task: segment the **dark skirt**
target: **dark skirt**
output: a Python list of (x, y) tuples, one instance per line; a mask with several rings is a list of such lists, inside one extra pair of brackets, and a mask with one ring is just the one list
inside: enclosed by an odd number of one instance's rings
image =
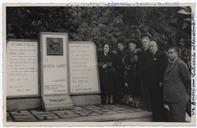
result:
[(100, 78), (101, 92), (102, 95), (113, 95), (114, 91), (114, 75), (113, 71), (107, 70), (101, 70), (100, 73)]
[(128, 84), (128, 86), (125, 91), (126, 94), (134, 96), (140, 96), (140, 81), (138, 77), (136, 76), (134, 76), (130, 75), (127, 80)]

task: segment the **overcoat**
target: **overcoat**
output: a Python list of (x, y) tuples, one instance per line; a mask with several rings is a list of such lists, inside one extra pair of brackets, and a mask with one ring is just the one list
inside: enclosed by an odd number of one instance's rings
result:
[(164, 100), (171, 103), (182, 102), (187, 101), (189, 97), (188, 92), (190, 90), (191, 82), (190, 84), (191, 79), (189, 70), (187, 66), (182, 60), (178, 58), (173, 63), (169, 63), (165, 71), (163, 85), (163, 96)]
[(140, 89), (141, 99), (143, 103), (144, 108), (149, 109), (150, 109), (150, 95), (148, 89), (149, 85), (148, 84), (149, 78), (148, 78), (150, 74), (149, 75), (148, 68), (150, 64), (150, 59), (151, 61), (150, 57), (151, 55), (149, 51), (147, 49), (146, 51), (142, 50), (138, 52), (138, 56), (137, 69), (137, 76), (139, 76), (140, 82)]
[(125, 73), (124, 75), (125, 71), (125, 66), (123, 62), (123, 59), (126, 54), (127, 56), (128, 51), (124, 49), (125, 50), (119, 51), (118, 50), (116, 54), (115, 55), (114, 60), (113, 62), (116, 74), (115, 83), (116, 83), (116, 87), (115, 89), (117, 93), (124, 93), (124, 89), (125, 77)]
[(128, 95), (139, 96), (140, 94), (140, 86), (139, 77), (137, 75), (137, 65), (138, 57), (136, 52), (134, 51), (129, 51), (129, 52), (123, 59), (124, 65), (125, 63), (126, 73), (125, 80), (128, 84), (128, 86), (129, 87), (125, 88), (125, 93), (130, 94)]
[(163, 101), (162, 86), (161, 88), (160, 84), (163, 80), (164, 72), (168, 63), (168, 60), (166, 54), (159, 50), (153, 55), (153, 53), (150, 57), (150, 63), (149, 63), (147, 71), (149, 75), (146, 77), (148, 78), (146, 82), (147, 87), (149, 91), (152, 114), (153, 121), (163, 121)]
[(148, 62), (147, 66), (148, 64), (146, 72), (150, 75), (148, 75), (146, 76), (148, 84), (147, 82), (147, 84), (149, 88), (154, 87), (159, 87), (159, 83), (162, 82), (163, 82), (163, 80), (164, 72), (167, 66), (168, 62), (167, 56), (166, 56), (164, 52), (158, 50), (155, 55), (151, 55), (149, 58), (149, 64)]
[[(113, 90), (114, 86), (114, 79), (115, 75), (114, 74), (115, 72), (113, 66), (113, 54), (111, 52), (106, 55), (105, 56), (104, 52), (100, 52), (98, 55), (99, 69), (100, 82), (101, 86), (101, 94), (106, 95), (107, 95), (113, 94), (114, 88)], [(103, 65), (107, 65), (107, 67), (105, 68), (103, 68)]]

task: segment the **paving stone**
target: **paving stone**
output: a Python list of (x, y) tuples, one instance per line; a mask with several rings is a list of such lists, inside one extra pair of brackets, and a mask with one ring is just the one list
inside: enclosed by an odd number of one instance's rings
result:
[(12, 115), (14, 121), (21, 122), (30, 122), (38, 120), (28, 111), (14, 111), (9, 113)]
[(95, 106), (91, 105), (92, 106), (85, 106), (83, 107), (89, 110), (99, 109), (103, 109), (103, 108), (99, 106)]
[(99, 113), (101, 115), (109, 114), (113, 114), (117, 112), (106, 109), (103, 109), (101, 110), (92, 110), (95, 112)]
[(66, 119), (67, 118), (71, 118), (78, 117), (80, 116), (71, 111), (63, 110), (61, 111), (52, 111), (61, 118)]
[(21, 111), (13, 111), (9, 113), (13, 115), (13, 116), (16, 115), (25, 115), (23, 116), (27, 115), (31, 115), (32, 114), (28, 111), (25, 110)]
[(74, 107), (74, 110), (86, 110), (86, 109), (80, 106), (76, 106), (78, 107)]
[(35, 114), (36, 117), (40, 120), (46, 120), (59, 119), (58, 116), (57, 116), (53, 113), (49, 114), (45, 114), (47, 115), (43, 114)]
[(99, 107), (95, 105), (85, 105), (87, 106), (82, 106), (86, 108), (90, 108)]
[(91, 116), (96, 116), (101, 114), (94, 112), (92, 112), (88, 115)]
[(115, 112), (120, 113), (128, 113), (128, 111), (126, 110), (118, 110)]
[(108, 112), (102, 111), (104, 112), (103, 115), (110, 114), (114, 114), (118, 112), (112, 111), (106, 111)]
[(49, 111), (45, 112), (47, 111), (36, 110), (32, 110), (30, 111), (32, 114), (39, 115), (45, 115), (50, 114), (48, 115), (53, 114), (52, 111)]
[(130, 113), (136, 112), (133, 110), (127, 109), (129, 110), (125, 110)]
[(58, 119), (58, 115), (57, 117), (52, 111), (48, 112), (37, 110), (32, 110), (31, 112), (34, 116), (40, 120), (45, 120)]
[(19, 122), (33, 122), (38, 120), (32, 115), (30, 116), (16, 116), (12, 117), (14, 118), (14, 121)]
[(119, 107), (111, 105), (106, 105), (102, 106), (103, 108), (110, 109), (115, 108), (119, 108)]
[(117, 111), (125, 111), (129, 109), (119, 107), (117, 108), (111, 108), (111, 110), (119, 112)]
[(73, 110), (73, 112), (78, 114), (82, 116), (87, 116), (93, 112), (94, 111), (86, 110)]

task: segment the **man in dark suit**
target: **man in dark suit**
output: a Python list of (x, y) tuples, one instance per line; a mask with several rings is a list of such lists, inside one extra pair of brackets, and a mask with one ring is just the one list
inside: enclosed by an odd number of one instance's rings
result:
[(189, 70), (187, 66), (178, 56), (178, 49), (174, 47), (168, 49), (168, 58), (169, 62), (167, 67), (165, 71), (163, 85), (163, 97), (165, 102), (169, 109), (170, 115), (170, 121), (177, 122), (181, 122), (185, 121), (186, 109), (186, 104), (189, 98), (189, 94), (188, 96), (189, 91), (188, 88), (190, 88), (191, 84), (190, 83), (191, 79)]
[(147, 87), (147, 83), (148, 79), (147, 76), (149, 76), (148, 72), (147, 71), (147, 66), (149, 65), (150, 57), (149, 46), (150, 38), (148, 36), (144, 36), (141, 41), (142, 48), (141, 51), (138, 52), (138, 56), (137, 69), (137, 75), (139, 76), (141, 89), (140, 89), (142, 105), (142, 108), (150, 111), (151, 107), (150, 106), (150, 95)]
[(153, 121), (164, 121), (163, 110), (163, 96), (162, 92), (163, 92), (161, 85), (163, 81), (164, 72), (167, 66), (168, 60), (166, 54), (158, 49), (158, 45), (157, 42), (153, 41), (150, 41), (149, 46), (149, 50), (151, 54), (149, 66), (148, 64), (147, 74), (148, 72), (149, 76), (147, 76), (147, 84), (150, 96), (150, 98), (152, 114)]

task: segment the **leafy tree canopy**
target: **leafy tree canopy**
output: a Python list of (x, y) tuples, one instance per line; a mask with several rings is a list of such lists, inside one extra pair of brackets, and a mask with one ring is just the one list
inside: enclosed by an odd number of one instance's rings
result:
[[(115, 50), (117, 42), (121, 42), (126, 44), (134, 39), (140, 46), (140, 40), (143, 35), (148, 34), (155, 40), (159, 43), (161, 49), (166, 49), (168, 46), (173, 45), (180, 47), (184, 49), (190, 49), (191, 39), (191, 11), (190, 7), (7, 7), (7, 39), (39, 39), (39, 32), (68, 32), (69, 40), (92, 41), (97, 45), (99, 51), (104, 43), (109, 43)], [(187, 50), (186, 54), (191, 54)]]

